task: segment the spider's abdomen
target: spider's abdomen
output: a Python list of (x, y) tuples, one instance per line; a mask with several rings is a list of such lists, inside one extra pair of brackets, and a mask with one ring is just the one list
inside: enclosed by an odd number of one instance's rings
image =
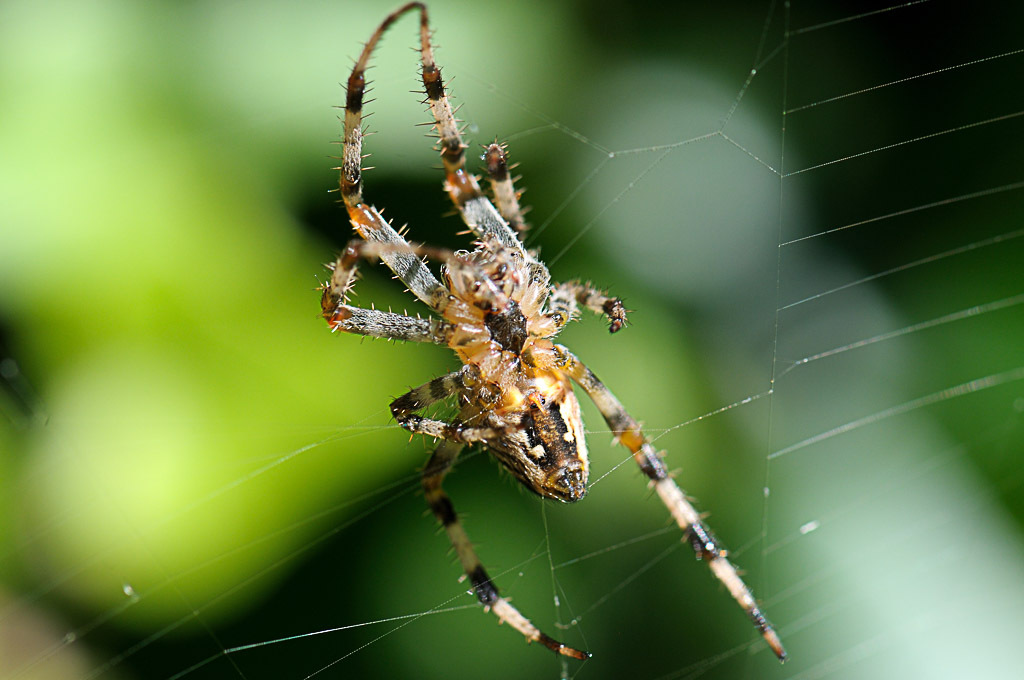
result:
[(582, 499), (586, 494), (589, 471), (589, 460), (579, 404), (567, 380), (561, 375), (543, 374), (533, 380), (535, 390), (526, 397), (516, 413), (520, 421), (513, 431), (487, 444), (495, 456), (528, 488), (542, 497), (572, 502)]

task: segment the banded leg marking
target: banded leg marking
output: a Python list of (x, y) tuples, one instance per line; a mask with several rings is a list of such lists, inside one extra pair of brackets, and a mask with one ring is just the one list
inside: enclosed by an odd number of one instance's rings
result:
[(581, 660), (589, 658), (590, 653), (569, 647), (553, 639), (541, 631), (516, 609), (507, 599), (503, 598), (481, 564), (449, 498), (442, 488), (443, 479), (454, 463), (462, 447), (458, 442), (442, 441), (434, 451), (423, 471), (422, 483), (426, 500), (432, 511), (444, 528), (463, 568), (472, 585), (474, 592), (486, 611), (494, 613), (500, 622), (506, 623), (521, 634), (529, 642), (538, 642), (558, 654)]
[(446, 94), (440, 69), (436, 64), (430, 40), (430, 31), (426, 9), (421, 10), (421, 75), (427, 103), (434, 121), (434, 128), (437, 133), (440, 152), (446, 175), (448, 191), (455, 205), (459, 206), (467, 200), (481, 195), (480, 188), (475, 178), (465, 170), (465, 147), (450, 102)]
[(395, 414), (395, 418), (399, 425), (410, 432), (416, 434), (422, 434), (446, 441), (464, 444), (471, 443), (483, 443), (506, 434), (503, 430), (487, 427), (475, 427), (467, 426), (458, 420), (451, 422), (423, 417), (417, 414)]
[(428, 407), (445, 399), (466, 388), (468, 376), (476, 369), (468, 365), (459, 370), (434, 379), (420, 386), (413, 389), (392, 401), (390, 405), (394, 417), (399, 418)]
[(450, 325), (435, 319), (421, 319), (385, 311), (355, 307), (341, 302), (328, 309), (324, 309), (324, 316), (332, 330), (385, 339), (418, 342), (426, 342), (446, 346), (451, 333)]
[(450, 298), (450, 291), (436, 279), (420, 258), (429, 257), (446, 263), (456, 255), (450, 250), (408, 243), (386, 223), (387, 230), (378, 230), (367, 232), (367, 240), (351, 240), (334, 262), (325, 266), (333, 272), (330, 279), (323, 289), (321, 304), (325, 317), (330, 309), (347, 303), (348, 294), (354, 284), (356, 267), (360, 259), (374, 260), (381, 259), (412, 292), (435, 311), (439, 313), (443, 312)]
[[(407, 245), (405, 240), (384, 220), (376, 209), (363, 203), (362, 188), (362, 137), (362, 112), (366, 85), (365, 72), (372, 53), (384, 32), (403, 14), (414, 9), (420, 9), (422, 16), (421, 24), (426, 24), (426, 9), (421, 3), (413, 2), (404, 5), (387, 16), (365, 45), (348, 79), (344, 123), (343, 152), (339, 180), (340, 191), (353, 227), (365, 240), (378, 243)], [(433, 309), (440, 312), (448, 296), (448, 291), (413, 253), (397, 249), (380, 255), (383, 260), (416, 296)]]
[(546, 302), (545, 316), (551, 319), (557, 331), (562, 329), (565, 325), (579, 316), (579, 311), (574, 295), (562, 285), (558, 285), (552, 288)]
[[(421, 248), (411, 245), (383, 219), (375, 208), (362, 205), (349, 209), (352, 225), (367, 243), (379, 244), (377, 248), (353, 246), (360, 241), (351, 242), (335, 265), (335, 274), (339, 279), (338, 288), (343, 292), (351, 283), (350, 279), (356, 260), (360, 257), (378, 257), (386, 264), (414, 295), (436, 312), (443, 313), (451, 293), (433, 274), (420, 258)], [(349, 264), (342, 267), (342, 260)], [(347, 274), (350, 280), (343, 280)]]
[(620, 443), (630, 450), (636, 462), (652, 484), (699, 559), (705, 561), (714, 575), (725, 587), (747, 614), (758, 631), (780, 661), (786, 661), (786, 653), (778, 635), (759, 608), (751, 592), (727, 557), (727, 551), (720, 548), (712, 533), (703, 523), (699, 514), (667, 471), (659, 453), (648, 442), (639, 425), (610, 391), (589, 369), (564, 347), (556, 345), (552, 353), (536, 357), (541, 362), (545, 361), (544, 356), (553, 368), (564, 371), (583, 388), (596, 405)]
[(461, 444), (483, 442), (502, 436), (505, 432), (489, 427), (471, 427), (457, 420), (450, 422), (424, 417), (415, 413), (455, 394), (466, 387), (466, 381), (472, 369), (468, 366), (460, 370), (430, 381), (410, 391), (391, 402), (390, 408), (394, 417), (401, 427), (413, 433), (431, 436), (442, 440)]
[[(400, 238), (373, 209), (363, 205), (362, 186), (362, 111), (366, 86), (365, 73), (371, 55), (383, 34), (401, 15), (412, 10), (420, 10), (420, 24), (422, 81), (439, 140), (440, 151), (446, 174), (446, 188), (463, 219), (479, 238), (495, 237), (506, 247), (524, 253), (517, 237), (482, 193), (477, 181), (465, 168), (465, 147), (432, 50), (428, 14), (425, 6), (417, 1), (404, 5), (385, 18), (366, 44), (349, 77), (347, 91), (344, 124), (344, 146), (339, 183), (341, 194), (354, 227), (365, 239), (392, 242)], [(415, 266), (404, 258), (395, 256), (399, 265)]]
[[(380, 338), (441, 344), (447, 344), (453, 330), (451, 324), (435, 319), (424, 319), (372, 309), (365, 309), (348, 304), (348, 295), (355, 281), (355, 267), (359, 258), (379, 257), (382, 246), (361, 241), (351, 241), (334, 263), (325, 266), (333, 273), (327, 283), (322, 286), (321, 306), (322, 314), (332, 331), (340, 331)], [(404, 249), (409, 250), (411, 246), (405, 245)], [(403, 248), (395, 244), (394, 248)]]
[(441, 77), (441, 72), (434, 59), (426, 10), (421, 12), (421, 50), (422, 78), (427, 101), (438, 137), (441, 156), (446, 176), (446, 190), (467, 225), (480, 240), (495, 238), (506, 248), (525, 256), (526, 254), (518, 237), (487, 198), (483, 194), (475, 177), (465, 170), (465, 144), (463, 140)]
[(351, 214), (353, 208), (362, 204), (362, 111), (366, 86), (365, 73), (370, 57), (383, 34), (401, 16), (412, 9), (420, 9), (422, 16), (422, 22), (426, 23), (426, 10), (424, 4), (417, 2), (410, 2), (397, 9), (385, 18), (365, 45), (348, 78), (344, 122), (344, 146), (339, 184), (342, 197)]

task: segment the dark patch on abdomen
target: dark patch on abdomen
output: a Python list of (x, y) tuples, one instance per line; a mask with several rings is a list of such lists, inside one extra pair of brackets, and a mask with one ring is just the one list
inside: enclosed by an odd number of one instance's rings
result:
[(575, 440), (571, 443), (566, 441), (565, 436), (569, 431), (568, 425), (562, 416), (559, 402), (553, 401), (546, 405), (544, 412), (539, 409), (530, 409), (534, 416), (534, 421), (541, 439), (547, 449), (558, 449), (562, 451), (562, 455), (576, 456), (576, 450)]

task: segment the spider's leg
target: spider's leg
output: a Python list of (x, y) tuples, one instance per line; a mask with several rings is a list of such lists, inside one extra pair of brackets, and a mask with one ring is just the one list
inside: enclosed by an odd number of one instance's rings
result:
[[(439, 313), (454, 309), (451, 321), (458, 321), (467, 311), (463, 303), (448, 307), (453, 300), (452, 292), (463, 298), (471, 294), (479, 303), (489, 302), (493, 307), (504, 307), (507, 301), (507, 293), (492, 277), (495, 268), (505, 271), (509, 268), (503, 251), (497, 252), (489, 268), (463, 254), (446, 249), (405, 242), (372, 242), (355, 239), (349, 242), (333, 264), (326, 266), (333, 271), (330, 281), (324, 287), (321, 302), (323, 314), (333, 326), (335, 321), (346, 321), (346, 314), (358, 314), (357, 308), (347, 305), (347, 294), (355, 281), (355, 268), (359, 259), (382, 259), (398, 272), (391, 259), (404, 254), (426, 269), (420, 257), (433, 259), (446, 265), (451, 290), (441, 285), (445, 298), (432, 300), (431, 307)], [(423, 322), (429, 325), (429, 337), (399, 338), (434, 342), (456, 347), (475, 340), (489, 341), (488, 331), (457, 323), (433, 321)], [(376, 319), (383, 323), (410, 325), (404, 318), (394, 314), (387, 318), (377, 315)], [(360, 333), (357, 321), (354, 328), (342, 327), (346, 331)], [(422, 323), (415, 323), (416, 328), (425, 328)], [(369, 312), (361, 309), (364, 320)], [(407, 278), (399, 275), (408, 284)], [(487, 337), (478, 337), (481, 332)]]
[(321, 298), (322, 314), (332, 329), (358, 334), (400, 340), (427, 342), (444, 345), (448, 344), (453, 332), (453, 325), (434, 319), (421, 319), (393, 313), (359, 308), (348, 304), (348, 294), (354, 284), (356, 265), (360, 258), (371, 260), (399, 254), (411, 255), (418, 261), (418, 256), (432, 256), (447, 262), (453, 255), (452, 251), (406, 243), (375, 243), (359, 240), (352, 240), (334, 262), (326, 266), (332, 273), (328, 282), (320, 288), (323, 292)]
[(415, 318), (395, 313), (372, 309), (366, 309), (341, 303), (324, 310), (324, 316), (331, 329), (371, 337), (414, 342), (426, 342), (445, 346), (451, 333), (449, 324), (432, 319)]
[(530, 642), (538, 642), (556, 653), (578, 659), (590, 658), (590, 654), (567, 646), (549, 637), (535, 626), (501, 595), (481, 564), (448, 496), (442, 488), (443, 479), (455, 461), (463, 444), (443, 440), (435, 450), (423, 471), (422, 483), (428, 505), (444, 528), (461, 564), (473, 587), (474, 592), (484, 608), (495, 614), (501, 622), (506, 623), (520, 633)]
[(353, 226), (366, 241), (391, 246), (380, 251), (380, 258), (395, 274), (415, 296), (439, 314), (443, 312), (450, 298), (450, 292), (434, 275), (415, 252), (408, 242), (383, 219), (375, 208), (361, 204), (354, 211), (350, 209), (350, 216), (355, 212), (357, 216), (351, 219)]
[(393, 416), (403, 428), (416, 434), (423, 434), (449, 442), (463, 444), (468, 443), (485, 442), (504, 435), (503, 430), (490, 427), (469, 427), (459, 420), (447, 421), (425, 417), (415, 413), (460, 392), (467, 390), (471, 381), (475, 380), (475, 368), (467, 367), (430, 381), (393, 400), (390, 405)]
[(362, 197), (362, 111), (366, 86), (365, 72), (371, 55), (381, 37), (400, 16), (413, 9), (419, 9), (425, 13), (425, 6), (418, 2), (410, 2), (395, 10), (384, 19), (367, 42), (351, 72), (348, 80), (344, 122), (344, 145), (340, 181), (340, 189), (343, 200), (351, 215), (354, 208), (363, 204)]
[(507, 163), (507, 146), (496, 142), (486, 147), (484, 158), (491, 187), (496, 207), (509, 226), (521, 234), (529, 230), (529, 225), (525, 222), (522, 209), (519, 204), (519, 194), (514, 187), (514, 181), (509, 172), (509, 167)]
[(440, 153), (446, 174), (446, 190), (467, 225), (480, 240), (495, 238), (506, 248), (525, 257), (526, 253), (518, 237), (487, 198), (483, 194), (475, 177), (465, 170), (465, 145), (463, 141), (443, 83), (440, 70), (435, 61), (431, 43), (427, 12), (424, 8), (421, 12), (421, 49), (422, 79), (428, 104), (439, 140)]
[(579, 311), (575, 296), (572, 292), (563, 285), (556, 285), (550, 289), (542, 314), (548, 321), (551, 327), (544, 332), (544, 337), (552, 337), (560, 332), (567, 323), (579, 317)]
[(585, 307), (597, 314), (605, 316), (609, 323), (609, 332), (614, 333), (623, 328), (627, 321), (625, 307), (620, 299), (608, 296), (605, 292), (595, 288), (590, 283), (572, 282), (558, 283), (554, 286), (548, 301), (548, 315), (554, 318), (561, 327), (575, 316), (577, 305)]
[[(362, 189), (362, 136), (362, 109), (366, 85), (365, 73), (370, 56), (382, 35), (399, 16), (412, 9), (426, 10), (421, 3), (408, 3), (392, 13), (382, 22), (366, 44), (349, 77), (347, 91), (344, 121), (344, 145), (339, 182), (341, 195), (353, 227), (367, 241), (400, 246), (407, 245), (403, 237), (384, 220), (376, 209), (363, 202)], [(381, 258), (419, 299), (438, 312), (442, 312), (449, 296), (448, 291), (413, 252), (399, 248), (381, 254)]]
[(372, 246), (364, 241), (354, 241), (349, 244), (335, 262), (326, 266), (332, 271), (330, 279), (322, 288), (321, 304), (323, 316), (332, 330), (389, 339), (447, 344), (452, 329), (450, 324), (434, 319), (423, 319), (372, 309), (364, 309), (348, 304), (348, 295), (355, 281), (355, 269), (358, 258), (380, 256), (379, 246)]
[(535, 352), (532, 357), (538, 365), (564, 372), (582, 388), (593, 401), (620, 443), (630, 450), (636, 462), (647, 477), (679, 526), (699, 559), (706, 561), (713, 574), (747, 613), (752, 622), (780, 661), (785, 661), (786, 655), (778, 635), (759, 608), (751, 592), (727, 557), (727, 552), (719, 546), (711, 531), (704, 524), (699, 514), (666, 470), (660, 455), (649, 442), (638, 424), (606, 386), (580, 361), (564, 347), (555, 345), (553, 350)]

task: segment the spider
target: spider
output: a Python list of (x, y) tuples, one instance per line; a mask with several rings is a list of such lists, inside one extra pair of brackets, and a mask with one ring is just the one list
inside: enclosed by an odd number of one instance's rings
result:
[[(331, 330), (381, 338), (432, 343), (452, 348), (463, 367), (419, 386), (391, 402), (390, 409), (401, 428), (440, 440), (422, 472), (422, 485), (428, 505), (444, 529), (482, 606), (527, 638), (561, 655), (586, 660), (591, 654), (558, 642), (537, 628), (502, 595), (485, 571), (441, 483), (463, 447), (478, 444), (486, 448), (527, 488), (544, 498), (573, 503), (585, 497), (590, 463), (580, 408), (571, 383), (578, 385), (596, 405), (618, 442), (628, 449), (697, 554), (740, 605), (780, 661), (787, 658), (779, 638), (720, 545), (666, 469), (661, 454), (654, 449), (636, 421), (590, 369), (553, 338), (584, 308), (606, 317), (612, 334), (626, 326), (626, 311), (621, 301), (585, 283), (553, 283), (546, 267), (519, 239), (525, 224), (509, 172), (505, 147), (494, 142), (483, 153), (494, 201), (484, 196), (476, 178), (465, 169), (465, 146), (433, 54), (426, 5), (410, 1), (387, 16), (368, 40), (348, 79), (339, 191), (352, 225), (361, 238), (350, 241), (332, 265), (330, 279), (321, 286), (321, 310)], [(422, 80), (445, 172), (444, 188), (476, 240), (474, 251), (455, 251), (409, 243), (362, 198), (362, 115), (368, 61), (382, 35), (402, 14), (419, 10)], [(382, 260), (434, 316), (427, 319), (349, 305), (348, 297), (359, 259)], [(458, 402), (458, 416), (448, 421), (421, 415), (424, 409), (453, 397)], [(425, 265), (428, 258), (441, 264), (441, 281)]]

